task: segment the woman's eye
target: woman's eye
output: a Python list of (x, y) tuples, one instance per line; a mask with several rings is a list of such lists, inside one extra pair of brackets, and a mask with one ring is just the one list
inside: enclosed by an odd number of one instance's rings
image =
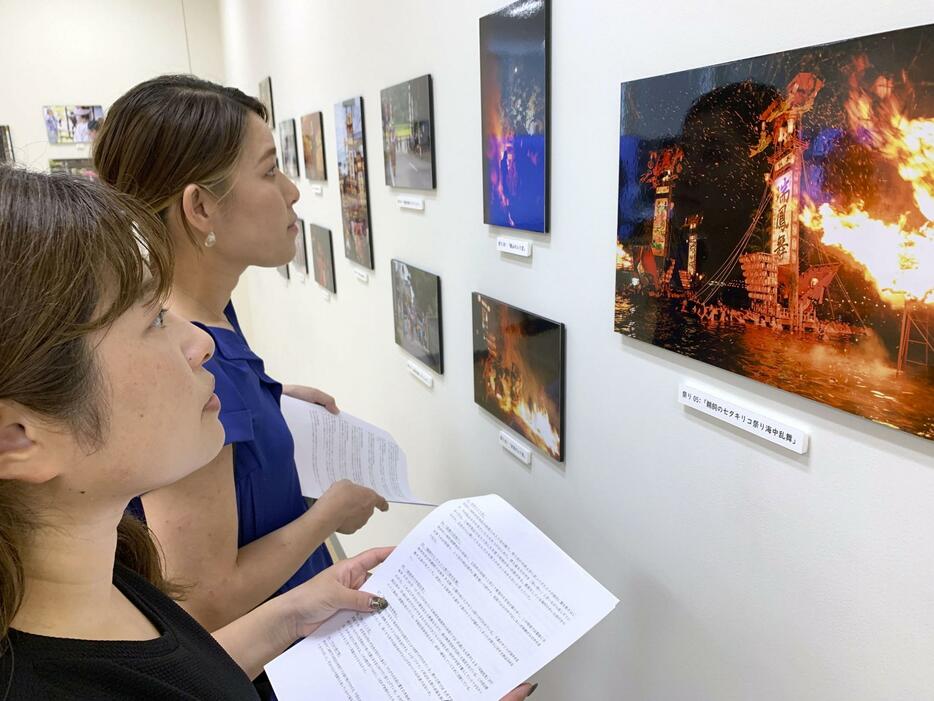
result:
[(267, 177), (275, 177), (277, 173), (278, 169), (278, 167), (277, 166), (273, 166), (266, 174)]
[(165, 328), (165, 317), (168, 310), (166, 309), (161, 309), (153, 321), (152, 326), (155, 328)]

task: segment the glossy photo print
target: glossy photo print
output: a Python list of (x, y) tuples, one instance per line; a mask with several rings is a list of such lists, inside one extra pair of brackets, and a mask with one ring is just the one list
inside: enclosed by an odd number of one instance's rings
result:
[(391, 262), (395, 342), (438, 374), (443, 374), (442, 321), (441, 310), (441, 286), (440, 277), (393, 258)]
[(332, 293), (336, 293), (336, 282), (331, 230), (312, 224), (308, 228), (308, 233), (310, 238), (312, 265), (315, 280), (319, 285)]
[(11, 163), (15, 161), (13, 149), (13, 145), (10, 127), (5, 125), (0, 125), (0, 163)]
[(292, 268), (300, 281), (304, 281), (309, 273), (309, 268), (306, 245), (305, 234), (305, 221), (299, 218), (297, 221), (298, 231), (296, 238), (295, 254), (291, 263)]
[(934, 440), (934, 24), (864, 37), (623, 83), (621, 89), (615, 331), (919, 436)]
[(274, 129), (276, 125), (273, 100), (271, 77), (265, 77), (259, 84), (259, 92), (258, 99), (264, 106), (266, 110), (266, 122), (269, 127)]
[(358, 97), (339, 102), (335, 107), (335, 129), (337, 137), (337, 155), (345, 256), (362, 266), (373, 269), (372, 241), (369, 211), (367, 171), (362, 98)]
[(546, 232), (548, 225), (548, 155), (550, 16), (550, 0), (520, 0), (480, 19), (481, 92), (484, 213), (484, 223), (536, 232)]
[(435, 188), (432, 88), (431, 75), (426, 75), (385, 89), (380, 92), (382, 117), (385, 181), (391, 187), (428, 190)]
[(94, 123), (103, 119), (104, 115), (103, 108), (99, 105), (48, 105), (43, 107), (43, 118), (47, 135), (47, 139), (50, 144), (60, 144), (87, 143), (91, 142)]
[(324, 141), (323, 134), (323, 116), (321, 112), (314, 112), (301, 117), (302, 144), (305, 167), (305, 177), (312, 181), (323, 181), (327, 179)]
[(299, 164), (296, 137), (296, 127), (294, 118), (280, 122), (279, 129), (280, 145), (283, 164), (283, 172), (289, 177), (295, 179), (299, 178)]
[(475, 292), (472, 297), (474, 385), (475, 402), (516, 431), (556, 461), (564, 461), (564, 398), (565, 324), (557, 323)]
[(98, 180), (98, 176), (91, 159), (82, 158), (49, 159), (49, 169), (50, 173), (65, 173), (82, 177), (94, 181)]

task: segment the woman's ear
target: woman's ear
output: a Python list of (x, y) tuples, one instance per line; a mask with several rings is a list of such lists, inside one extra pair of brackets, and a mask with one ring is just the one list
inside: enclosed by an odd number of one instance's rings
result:
[(0, 401), (0, 480), (15, 480), (33, 483), (45, 482), (59, 475), (59, 461), (55, 459), (37, 438), (42, 429), (33, 425), (29, 417), (14, 405)]
[(214, 218), (218, 210), (217, 200), (199, 185), (189, 184), (184, 188), (181, 199), (181, 214), (194, 229), (206, 235), (215, 229)]

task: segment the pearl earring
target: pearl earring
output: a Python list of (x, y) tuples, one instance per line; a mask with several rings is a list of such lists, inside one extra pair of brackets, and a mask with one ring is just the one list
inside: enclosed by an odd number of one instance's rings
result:
[(214, 232), (209, 232), (205, 240), (204, 244), (207, 249), (214, 246), (216, 242), (216, 237)]

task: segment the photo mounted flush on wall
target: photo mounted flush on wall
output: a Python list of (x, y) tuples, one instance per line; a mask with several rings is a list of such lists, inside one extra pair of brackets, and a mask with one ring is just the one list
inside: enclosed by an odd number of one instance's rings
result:
[(65, 158), (61, 159), (49, 159), (49, 169), (50, 173), (65, 173), (82, 177), (94, 181), (98, 180), (98, 175), (96, 171), (92, 160), (85, 158)]
[(422, 189), (435, 189), (433, 114), (432, 83), (430, 74), (385, 89), (380, 92), (382, 118), (385, 179), (386, 185), (399, 188)]
[(299, 178), (299, 158), (297, 148), (295, 119), (289, 119), (281, 122), (279, 126), (280, 147), (282, 155), (283, 167), (283, 172), (289, 177), (295, 179)]
[(438, 374), (443, 374), (443, 348), (440, 277), (393, 258), (391, 262), (395, 342)]
[(934, 25), (863, 37), (623, 83), (621, 90), (615, 329), (620, 333), (928, 439), (934, 437), (934, 150)]
[(15, 161), (13, 147), (12, 137), (10, 127), (5, 125), (0, 125), (0, 163), (11, 163)]
[(43, 107), (43, 116), (48, 142), (54, 144), (89, 143), (92, 139), (92, 131), (93, 123), (102, 120), (104, 116), (103, 108), (99, 105), (48, 105)]
[(291, 265), (300, 281), (304, 281), (307, 277), (309, 273), (305, 234), (305, 223), (303, 219), (299, 218), (296, 222), (298, 230), (296, 237), (295, 253)]
[(548, 228), (549, 165), (548, 154), (550, 31), (550, 0), (520, 0), (480, 19), (481, 102), (483, 171), (484, 223), (536, 232), (546, 232)]
[(472, 296), (474, 393), (476, 403), (515, 430), (555, 460), (564, 461), (564, 400), (565, 326), (475, 292)]
[(325, 148), (323, 134), (323, 116), (321, 112), (314, 112), (301, 117), (301, 125), (303, 152), (305, 167), (305, 175), (308, 180), (315, 181), (323, 181), (327, 180), (326, 169)]
[(266, 123), (271, 129), (275, 129), (276, 123), (275, 118), (273, 98), (271, 77), (267, 77), (260, 81), (258, 99), (264, 105), (266, 112)]
[(368, 186), (362, 97), (355, 97), (335, 105), (335, 128), (337, 139), (337, 155), (345, 256), (349, 259), (367, 268), (374, 269), (368, 195)]
[(308, 227), (312, 256), (312, 264), (315, 282), (332, 293), (336, 293), (336, 281), (331, 230), (312, 224)]

